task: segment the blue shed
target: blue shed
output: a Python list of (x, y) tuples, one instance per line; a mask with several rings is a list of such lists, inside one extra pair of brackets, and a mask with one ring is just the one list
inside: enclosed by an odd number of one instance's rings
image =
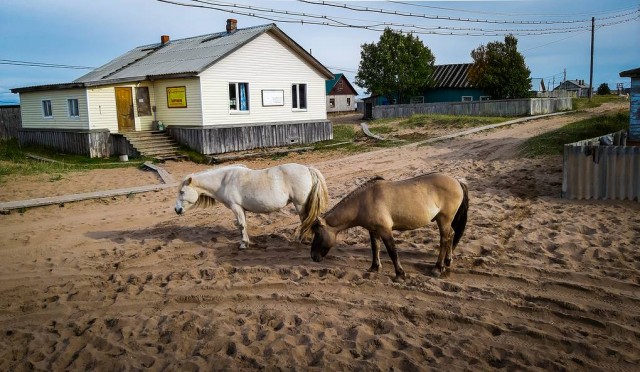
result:
[(620, 77), (631, 77), (630, 102), (630, 116), (629, 139), (635, 142), (640, 142), (640, 68), (637, 68), (620, 72)]

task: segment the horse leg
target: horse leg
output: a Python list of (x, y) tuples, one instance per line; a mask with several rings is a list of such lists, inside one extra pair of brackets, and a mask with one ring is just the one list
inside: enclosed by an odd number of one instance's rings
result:
[(395, 243), (391, 231), (385, 231), (380, 234), (381, 239), (385, 245), (387, 252), (391, 259), (395, 270), (396, 276), (393, 281), (399, 281), (405, 279), (406, 275), (399, 261), (398, 255), (395, 247)]
[(240, 231), (242, 238), (239, 248), (242, 249), (246, 249), (250, 243), (247, 231), (246, 218), (244, 210), (241, 206), (237, 205), (233, 205), (230, 209), (232, 210), (235, 215), (236, 219), (236, 224)]
[(439, 276), (446, 271), (446, 267), (449, 267), (452, 261), (451, 253), (452, 249), (452, 245), (453, 231), (450, 225), (443, 221), (443, 217), (439, 216), (437, 218), (437, 223), (439, 228), (440, 236), (440, 248), (438, 258), (434, 267), (433, 272), (434, 275)]
[[(294, 202), (294, 205), (296, 212), (299, 216), (301, 223), (302, 224), (306, 218), (307, 218), (307, 214), (305, 211), (305, 205)], [(310, 239), (307, 237), (303, 236), (302, 231), (302, 225), (301, 225), (298, 234), (298, 240), (303, 243), (309, 243)]]
[(368, 271), (371, 272), (379, 272), (382, 265), (381, 264), (379, 255), (380, 251), (380, 247), (377, 235), (370, 231), (370, 241), (372, 252), (372, 262), (371, 266)]

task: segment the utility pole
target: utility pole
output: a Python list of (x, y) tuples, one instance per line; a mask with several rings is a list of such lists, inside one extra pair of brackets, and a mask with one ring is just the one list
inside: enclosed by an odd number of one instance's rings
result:
[(592, 17), (591, 41), (591, 52), (590, 71), (589, 90), (588, 94), (589, 100), (591, 103), (593, 87), (592, 83), (593, 77), (593, 67), (594, 45), (594, 33), (595, 17)]

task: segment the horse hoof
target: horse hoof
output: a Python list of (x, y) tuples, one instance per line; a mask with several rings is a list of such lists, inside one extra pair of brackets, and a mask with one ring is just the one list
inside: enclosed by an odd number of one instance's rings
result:
[(434, 267), (431, 272), (432, 276), (438, 278), (444, 273), (444, 270), (443, 270), (438, 267)]
[(444, 262), (446, 267), (450, 267), (452, 262), (452, 259), (451, 258), (447, 259), (445, 258)]
[(396, 283), (401, 283), (405, 282), (405, 275), (396, 275), (393, 280)]

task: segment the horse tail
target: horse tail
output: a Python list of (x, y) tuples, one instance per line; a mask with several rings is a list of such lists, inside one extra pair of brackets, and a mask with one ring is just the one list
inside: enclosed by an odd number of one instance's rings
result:
[(312, 187), (305, 203), (305, 217), (301, 224), (300, 228), (299, 239), (301, 240), (308, 235), (315, 220), (322, 212), (324, 212), (328, 204), (328, 191), (325, 179), (321, 172), (315, 168), (311, 167), (307, 167), (312, 177)]
[(459, 181), (460, 184), (463, 190), (463, 199), (453, 220), (451, 224), (454, 231), (454, 236), (453, 240), (452, 251), (456, 247), (464, 232), (466, 225), (467, 221), (468, 209), (469, 205), (468, 188), (465, 182)]

